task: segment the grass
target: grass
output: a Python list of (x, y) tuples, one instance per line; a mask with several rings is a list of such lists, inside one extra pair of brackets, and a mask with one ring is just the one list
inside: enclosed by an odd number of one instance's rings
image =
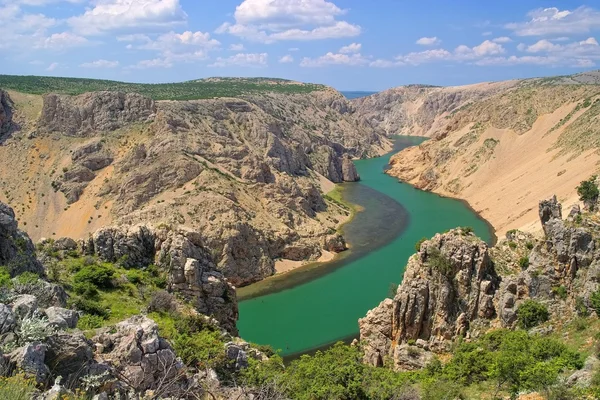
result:
[(349, 218), (337, 228), (338, 233), (340, 233), (343, 226), (348, 223), (354, 218), (357, 213), (362, 211), (362, 207), (356, 204), (351, 203), (345, 200), (343, 196), (344, 186), (336, 184), (334, 189), (329, 192), (323, 196), (324, 200), (325, 200), (344, 210), (349, 213)]
[(215, 78), (174, 83), (146, 84), (93, 79), (53, 77), (5, 75), (0, 75), (0, 88), (30, 94), (39, 95), (49, 93), (56, 93), (72, 95), (77, 95), (89, 92), (106, 90), (115, 91), (133, 92), (141, 94), (156, 100), (182, 100), (205, 99), (220, 97), (238, 97), (246, 94), (270, 92), (289, 94), (309, 93), (325, 89), (324, 85), (310, 84), (300, 84), (282, 79), (262, 78)]

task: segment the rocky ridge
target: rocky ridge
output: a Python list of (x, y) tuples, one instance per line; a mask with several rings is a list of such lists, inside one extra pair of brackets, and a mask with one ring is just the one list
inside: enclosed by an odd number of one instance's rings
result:
[(539, 203), (539, 216), (545, 233), (543, 239), (537, 240), (531, 235), (516, 231), (508, 233), (507, 238), (491, 249), (468, 230), (456, 229), (423, 242), (418, 252), (409, 259), (402, 282), (393, 299), (386, 299), (359, 321), (361, 341), (365, 362), (375, 366), (389, 365), (398, 370), (422, 369), (437, 354), (448, 352), (456, 338), (475, 338), (494, 328), (515, 328), (518, 319), (517, 308), (526, 300), (533, 299), (547, 306), (552, 318), (564, 324), (566, 319), (591, 308), (591, 297), (600, 287), (599, 280), (600, 256), (598, 252), (599, 226), (595, 214), (582, 219), (576, 217), (579, 213), (576, 208), (567, 220), (562, 220), (562, 206), (554, 197)]
[[(8, 157), (2, 157), (0, 198), (15, 204), (34, 239), (65, 236), (83, 238), (104, 226), (141, 224), (189, 229), (199, 233), (212, 254), (217, 267), (234, 285), (245, 285), (275, 274), (275, 260), (309, 261), (316, 260), (332, 249), (323, 244), (343, 241), (334, 230), (349, 214), (348, 210), (324, 197), (326, 182), (355, 181), (359, 179), (351, 159), (381, 154), (390, 148), (389, 141), (380, 134), (354, 121), (352, 105), (338, 92), (327, 89), (303, 94), (255, 93), (236, 98), (181, 101), (155, 101), (133, 93), (97, 92), (74, 96), (50, 94), (43, 97), (35, 123), (23, 123), (27, 131), (14, 131), (0, 151)], [(11, 109), (20, 122), (37, 113), (31, 105), (17, 101)], [(24, 175), (8, 174), (8, 166)], [(36, 160), (33, 165), (24, 161), (28, 158)], [(22, 99), (18, 93), (11, 93), (17, 99)], [(335, 252), (344, 249), (334, 246)]]

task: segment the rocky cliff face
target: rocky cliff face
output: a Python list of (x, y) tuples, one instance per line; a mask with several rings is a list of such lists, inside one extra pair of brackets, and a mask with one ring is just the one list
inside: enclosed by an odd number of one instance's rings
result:
[[(365, 354), (365, 362), (377, 366), (388, 364), (399, 370), (421, 369), (432, 357), (432, 353), (447, 352), (451, 343), (458, 337), (475, 337), (494, 327), (515, 328), (518, 306), (527, 299), (533, 299), (547, 305), (552, 317), (562, 322), (591, 305), (591, 295), (599, 289), (600, 257), (598, 246), (600, 231), (593, 215), (581, 219), (571, 216), (569, 220), (562, 220), (561, 206), (555, 198), (540, 202), (539, 214), (545, 234), (544, 239), (536, 240), (533, 236), (518, 232), (512, 232), (492, 249), (470, 234), (460, 229), (439, 235), (421, 245), (420, 251), (409, 259), (402, 283), (393, 299), (386, 299), (359, 321), (361, 341)], [(565, 295), (561, 296), (556, 290), (559, 286), (565, 289)]]
[[(235, 99), (231, 98), (185, 101), (154, 101), (135, 94), (100, 92), (77, 96), (49, 95), (44, 97), (36, 127), (27, 144), (12, 139), (2, 149), (2, 197), (18, 205), (30, 232), (36, 238), (56, 236), (85, 237), (103, 226), (147, 224), (189, 228), (201, 235), (218, 269), (235, 285), (244, 285), (275, 274), (275, 260), (311, 261), (321, 257), (328, 242), (344, 243), (333, 232), (349, 212), (323, 197), (324, 181), (341, 182), (359, 180), (351, 158), (379, 155), (391, 148), (389, 141), (372, 129), (356, 123), (351, 114), (353, 108), (340, 93), (328, 89), (305, 94), (254, 93)], [(32, 166), (24, 161), (23, 153), (37, 160)], [(22, 176), (7, 173), (9, 165)], [(343, 250), (342, 246), (333, 246), (336, 251)]]
[(539, 199), (555, 194), (568, 205), (577, 201), (575, 184), (598, 172), (595, 163), (599, 160), (594, 122), (600, 111), (600, 86), (591, 79), (574, 76), (569, 78), (541, 79), (513, 81), (448, 88), (403, 87), (355, 101), (356, 115), (370, 125), (384, 129), (389, 134), (404, 134), (426, 136), (431, 139), (417, 147), (406, 149), (392, 158), (388, 173), (421, 189), (464, 199), (502, 234), (511, 229), (531, 230), (537, 223), (536, 209), (529, 206)]
[(6, 267), (9, 273), (13, 276), (26, 272), (32, 272), (44, 275), (43, 268), (36, 258), (34, 245), (28, 235), (22, 231), (18, 229), (18, 224), (13, 209), (0, 201), (0, 266)]
[(10, 131), (12, 124), (12, 102), (10, 98), (6, 92), (0, 90), (0, 139), (4, 135)]

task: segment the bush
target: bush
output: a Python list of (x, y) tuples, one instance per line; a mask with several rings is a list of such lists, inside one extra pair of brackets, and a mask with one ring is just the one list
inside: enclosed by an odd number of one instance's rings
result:
[(518, 307), (517, 311), (518, 323), (521, 328), (525, 329), (529, 329), (549, 320), (549, 312), (545, 306), (533, 300), (527, 300)]
[(138, 270), (129, 270), (127, 271), (126, 271), (125, 275), (128, 281), (133, 284), (142, 284), (146, 280), (146, 276), (145, 275), (142, 271)]
[(81, 298), (76, 298), (72, 301), (72, 305), (79, 310), (83, 311), (85, 313), (98, 316), (103, 318), (107, 318), (109, 316), (110, 312), (97, 301)]
[(224, 368), (227, 361), (226, 355), (224, 349), (224, 344), (220, 332), (212, 331), (202, 331), (191, 335), (185, 334), (179, 334), (172, 340), (174, 349), (176, 353), (183, 361), (187, 365), (192, 365), (198, 368), (203, 369), (209, 368), (216, 369)]
[(597, 202), (600, 192), (598, 188), (595, 183), (597, 176), (592, 176), (589, 180), (580, 182), (582, 183), (577, 188), (577, 192), (580, 197), (580, 200), (593, 208), (593, 204)]
[(526, 270), (529, 267), (530, 263), (529, 258), (525, 256), (524, 256), (520, 258), (518, 262), (519, 265), (522, 270)]
[(176, 306), (175, 299), (171, 294), (163, 290), (160, 290), (155, 292), (152, 296), (150, 301), (148, 305), (148, 312), (159, 312), (170, 313), (176, 310)]
[(79, 320), (76, 327), (82, 330), (87, 330), (94, 329), (102, 327), (104, 320), (103, 318), (97, 315), (92, 315), (88, 314), (82, 316)]
[(567, 291), (566, 287), (561, 285), (562, 286), (554, 287), (552, 289), (553, 294), (562, 300), (566, 300), (568, 294)]
[(73, 276), (73, 283), (87, 282), (91, 283), (95, 285), (99, 288), (113, 288), (112, 280), (116, 272), (114, 268), (109, 266), (101, 265), (90, 265), (82, 268)]
[(435, 249), (429, 252), (428, 262), (430, 266), (438, 271), (445, 276), (449, 277), (453, 271), (453, 267), (451, 261), (444, 256), (439, 250)]
[(10, 377), (0, 377), (0, 399), (21, 400), (30, 400), (36, 391), (36, 384), (35, 379), (24, 377), (26, 376), (20, 374)]
[(4, 267), (0, 267), (0, 287), (11, 287), (12, 283), (10, 275), (8, 268), (3, 266)]
[(31, 343), (32, 342), (43, 341), (47, 338), (55, 333), (55, 328), (49, 325), (47, 318), (34, 315), (33, 316), (24, 318), (21, 322), (17, 333), (19, 344)]
[(415, 249), (418, 253), (420, 251), (421, 247), (421, 246), (424, 242), (428, 240), (427, 238), (423, 237), (415, 244)]
[(583, 317), (587, 317), (589, 316), (589, 312), (588, 308), (585, 303), (585, 300), (581, 297), (577, 297), (576, 300), (576, 305), (575, 307), (578, 315)]
[(599, 317), (600, 315), (600, 289), (599, 289), (590, 296), (590, 300), (591, 306)]
[(73, 283), (72, 288), (75, 293), (80, 295), (87, 299), (96, 298), (99, 294), (97, 286), (92, 283), (88, 282), (78, 282), (74, 284)]
[(35, 284), (40, 280), (39, 275), (32, 272), (25, 272), (15, 277), (16, 282), (20, 284), (25, 285)]

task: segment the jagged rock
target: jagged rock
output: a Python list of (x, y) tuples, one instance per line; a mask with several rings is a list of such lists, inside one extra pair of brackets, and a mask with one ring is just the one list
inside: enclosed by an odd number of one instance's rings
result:
[(574, 386), (582, 388), (586, 388), (591, 385), (594, 374), (597, 370), (600, 365), (600, 361), (594, 356), (589, 356), (584, 363), (584, 367), (580, 370), (576, 371), (567, 378), (566, 383), (570, 386)]
[(13, 290), (15, 294), (26, 295), (32, 295), (36, 297), (39, 308), (45, 308), (54, 306), (61, 307), (66, 307), (68, 296), (66, 292), (62, 286), (57, 284), (48, 282), (41, 279), (36, 282), (28, 284), (16, 284)]
[(154, 262), (155, 248), (154, 242), (155, 238), (150, 229), (144, 226), (136, 226), (128, 228), (107, 227), (99, 230), (94, 233), (91, 238), (92, 242), (93, 251), (102, 259), (106, 261), (113, 262), (119, 261), (125, 268), (139, 268), (147, 266)]
[(248, 356), (241, 346), (237, 345), (233, 343), (227, 343), (225, 347), (226, 355), (229, 360), (233, 363), (233, 367), (238, 370), (248, 367)]
[(411, 369), (414, 365), (405, 365), (405, 349), (401, 346), (411, 340), (423, 339), (432, 350), (444, 350), (456, 336), (465, 336), (472, 321), (479, 319), (490, 319), (496, 316), (496, 310), (493, 302), (499, 281), (488, 253), (488, 249), (485, 243), (460, 229), (456, 229), (444, 234), (439, 234), (429, 241), (423, 243), (418, 253), (410, 258), (402, 282), (393, 300), (384, 302), (360, 321), (361, 341), (366, 344), (365, 360), (373, 365), (380, 365), (383, 358), (391, 356), (396, 369)]
[(7, 333), (12, 331), (15, 326), (15, 319), (13, 314), (10, 308), (4, 304), (0, 303), (0, 335)]
[(1, 90), (0, 91), (0, 137), (11, 131), (12, 125), (12, 108), (13, 106), (12, 101), (7, 93)]
[(93, 361), (93, 351), (92, 344), (81, 331), (67, 333), (65, 332), (60, 332), (50, 337), (47, 342), (48, 349), (46, 353), (45, 362), (52, 372), (53, 376), (62, 376), (66, 382), (71, 384), (81, 377), (86, 375)]
[(18, 369), (35, 378), (37, 383), (45, 383), (50, 373), (49, 369), (44, 362), (47, 349), (45, 345), (40, 343), (30, 343), (11, 352), (8, 356), (10, 360)]
[(345, 251), (347, 247), (345, 240), (342, 235), (337, 234), (333, 234), (335, 235), (330, 235), (324, 238), (323, 248), (328, 251), (337, 253)]
[(43, 109), (37, 125), (49, 132), (57, 132), (71, 136), (89, 136), (95, 132), (108, 131), (113, 131), (131, 123), (146, 122), (156, 111), (156, 106), (154, 101), (138, 94), (132, 93), (110, 92), (92, 92), (73, 97), (64, 95), (50, 94), (44, 96)]
[(32, 315), (34, 311), (36, 311), (38, 307), (38, 304), (36, 296), (27, 294), (23, 294), (18, 296), (14, 298), (11, 305), (13, 314), (17, 317), (17, 319), (21, 320)]
[(434, 354), (416, 346), (405, 344), (394, 347), (394, 353), (393, 358), (397, 366), (398, 364), (403, 371), (410, 371), (422, 369), (434, 359)]
[(31, 240), (27, 234), (19, 230), (14, 211), (6, 204), (0, 202), (0, 265), (7, 266), (12, 277), (27, 272), (32, 272), (40, 275), (44, 275), (44, 271), (43, 267), (35, 257), (35, 248)]
[(575, 221), (580, 215), (581, 217), (581, 209), (579, 205), (580, 204), (576, 204), (572, 206), (571, 210), (568, 215), (567, 220), (571, 222)]
[(50, 307), (45, 310), (45, 313), (48, 318), (49, 324), (61, 329), (72, 329), (76, 328), (79, 317), (79, 313), (75, 311), (59, 307)]
[(60, 238), (55, 241), (54, 240), (53, 247), (54, 249), (59, 251), (63, 251), (76, 250), (77, 248), (77, 243), (74, 239), (63, 237), (65, 238)]
[(539, 205), (539, 216), (545, 232), (545, 227), (548, 222), (554, 219), (562, 219), (562, 207), (555, 195), (550, 199), (541, 201)]
[(349, 155), (345, 155), (342, 159), (342, 180), (345, 182), (355, 182), (361, 180), (356, 170), (356, 168)]
[(158, 335), (158, 327), (155, 322), (144, 316), (134, 316), (127, 320), (119, 323), (115, 327), (116, 333), (103, 333), (93, 338), (97, 348), (96, 361), (111, 366), (117, 376), (121, 376), (137, 391), (143, 392), (147, 390), (156, 389), (161, 382), (168, 382), (172, 385), (174, 380), (179, 379), (179, 374), (184, 366), (176, 356), (169, 344)]

